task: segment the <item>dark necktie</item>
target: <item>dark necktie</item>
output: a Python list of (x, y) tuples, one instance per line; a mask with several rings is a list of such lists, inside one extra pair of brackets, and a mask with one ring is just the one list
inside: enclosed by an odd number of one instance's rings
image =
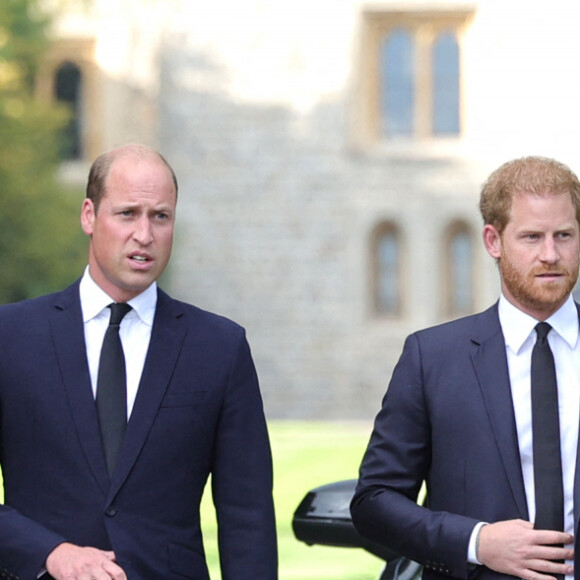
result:
[(537, 340), (532, 352), (531, 375), (533, 455), (536, 513), (535, 528), (563, 531), (564, 525), (564, 507), (558, 405), (558, 394), (554, 361), (547, 337), (552, 327), (547, 323), (541, 322), (536, 326)]
[(126, 372), (124, 354), (119, 334), (120, 324), (123, 318), (131, 308), (127, 303), (114, 303), (109, 305), (111, 311), (110, 322), (105, 334), (101, 351), (98, 373), (96, 401), (101, 432), (109, 473), (112, 474), (125, 431), (127, 422)]

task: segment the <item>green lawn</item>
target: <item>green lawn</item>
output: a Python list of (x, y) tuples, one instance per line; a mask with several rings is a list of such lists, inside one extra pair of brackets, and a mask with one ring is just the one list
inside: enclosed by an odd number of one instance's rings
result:
[[(377, 580), (383, 567), (382, 561), (361, 549), (354, 549), (319, 546), (308, 546), (296, 540), (292, 532), (291, 523), (293, 513), (305, 494), (312, 488), (336, 481), (356, 478), (360, 462), (370, 435), (371, 425), (358, 423), (273, 421), (269, 425), (274, 462), (275, 478), (274, 494), (276, 507), (280, 565), (280, 580)], [(215, 533), (216, 527), (211, 498), (206, 496), (202, 508), (202, 517), (208, 562), (212, 580), (220, 579)]]

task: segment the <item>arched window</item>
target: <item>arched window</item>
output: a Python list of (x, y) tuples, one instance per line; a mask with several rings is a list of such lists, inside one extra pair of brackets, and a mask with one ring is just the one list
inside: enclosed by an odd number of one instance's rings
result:
[(433, 61), (433, 116), (432, 125), (434, 134), (441, 134), (458, 135), (460, 130), (459, 105), (459, 46), (455, 34), (450, 31), (439, 36), (434, 43), (432, 55)]
[(373, 270), (372, 274), (374, 307), (376, 313), (382, 315), (396, 315), (400, 313), (401, 305), (401, 259), (400, 236), (397, 226), (389, 222), (381, 224), (375, 229), (372, 242)]
[(80, 159), (82, 155), (81, 130), (81, 108), (82, 76), (80, 68), (73, 63), (68, 62), (61, 65), (56, 71), (54, 84), (56, 100), (67, 106), (70, 112), (70, 117), (66, 126), (63, 131), (62, 154), (63, 158), (68, 159)]
[(448, 230), (445, 255), (447, 263), (446, 274), (446, 285), (447, 315), (462, 315), (471, 313), (473, 309), (473, 237), (469, 226), (463, 222), (455, 222)]
[(383, 134), (390, 137), (402, 135), (408, 136), (413, 135), (415, 128), (414, 120), (415, 96), (415, 54), (413, 36), (407, 31), (400, 29), (395, 29), (386, 36), (382, 43), (381, 58), (381, 97)]

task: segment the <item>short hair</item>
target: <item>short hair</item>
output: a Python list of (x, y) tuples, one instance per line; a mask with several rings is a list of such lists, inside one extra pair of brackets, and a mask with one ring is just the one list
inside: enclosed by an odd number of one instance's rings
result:
[(530, 156), (510, 161), (504, 164), (492, 173), (482, 187), (479, 206), (484, 223), (492, 225), (502, 234), (510, 219), (512, 201), (515, 196), (523, 193), (537, 195), (569, 193), (575, 210), (576, 220), (580, 225), (580, 182), (574, 172), (566, 165), (553, 159), (535, 156)]
[(92, 200), (96, 213), (101, 201), (106, 193), (106, 183), (112, 166), (114, 161), (124, 156), (131, 155), (141, 158), (152, 157), (156, 158), (164, 164), (170, 172), (175, 188), (176, 196), (178, 191), (178, 182), (174, 170), (161, 153), (147, 146), (138, 144), (127, 144), (113, 149), (104, 153), (97, 157), (90, 168), (86, 190), (86, 198)]

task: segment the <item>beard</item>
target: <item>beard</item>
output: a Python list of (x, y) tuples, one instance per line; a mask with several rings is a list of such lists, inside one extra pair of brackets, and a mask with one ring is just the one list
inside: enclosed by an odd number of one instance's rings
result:
[[(561, 266), (539, 267), (527, 272), (520, 270), (501, 249), (502, 253), (499, 262), (499, 267), (503, 283), (515, 300), (527, 310), (551, 314), (561, 306), (575, 287), (579, 271), (578, 260), (571, 271)], [(544, 282), (536, 277), (545, 273), (560, 274), (560, 279), (550, 282)]]

